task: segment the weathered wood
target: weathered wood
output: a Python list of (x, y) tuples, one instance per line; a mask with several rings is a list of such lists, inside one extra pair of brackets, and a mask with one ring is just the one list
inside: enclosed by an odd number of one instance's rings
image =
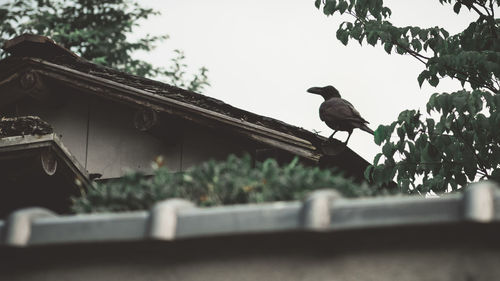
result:
[(330, 139), (332, 140), (328, 140), (321, 144), (321, 148), (324, 154), (326, 155), (333, 156), (338, 155), (344, 152), (347, 148), (346, 144), (336, 139)]
[(19, 73), (15, 73), (11, 75), (4, 79), (0, 81), (0, 87), (1, 87), (5, 85), (10, 83), (15, 80), (19, 77)]
[(7, 52), (11, 54), (17, 56), (30, 56), (35, 53), (40, 57), (48, 58), (52, 57), (61, 56), (67, 56), (71, 57), (75, 59), (82, 60), (80, 57), (73, 52), (56, 43), (56, 42), (49, 38), (45, 36), (30, 34), (24, 34), (9, 40), (5, 41), (5, 42), (2, 48)]
[(11, 50), (23, 42), (29, 42), (43, 44), (51, 43), (52, 44), (56, 44), (53, 40), (45, 36), (36, 35), (32, 34), (23, 34), (21, 35), (16, 37), (12, 39), (5, 41), (3, 47), (2, 47), (5, 51), (9, 51)]
[[(6, 105), (9, 105), (13, 102), (21, 98), (27, 94), (26, 92), (21, 90), (19, 86), (19, 81), (20, 73), (15, 73), (10, 75), (1, 81), (0, 82), (0, 108)], [(6, 112), (0, 112), (1, 115), (5, 116), (4, 113)]]

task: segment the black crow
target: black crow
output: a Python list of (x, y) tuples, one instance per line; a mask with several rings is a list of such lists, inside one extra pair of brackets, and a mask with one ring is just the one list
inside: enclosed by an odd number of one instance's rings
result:
[(353, 131), (353, 129), (358, 128), (373, 135), (375, 132), (365, 125), (369, 122), (362, 118), (359, 113), (349, 101), (342, 99), (337, 89), (332, 86), (327, 86), (323, 87), (313, 87), (308, 89), (307, 92), (320, 95), (326, 100), (320, 105), (319, 111), (320, 119), (326, 123), (328, 127), (335, 130), (329, 138), (330, 141), (337, 131), (347, 131), (349, 135), (344, 143), (346, 145)]

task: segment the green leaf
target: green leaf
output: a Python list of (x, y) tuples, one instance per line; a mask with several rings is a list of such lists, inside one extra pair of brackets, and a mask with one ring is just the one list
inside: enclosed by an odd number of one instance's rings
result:
[(429, 71), (427, 70), (422, 71), (420, 74), (419, 74), (417, 79), (420, 87), (422, 87), (422, 85), (425, 80), (428, 76), (429, 75)]
[(440, 30), (443, 35), (444, 38), (448, 38), (449, 36), (449, 31), (448, 33), (445, 29), (441, 28)]
[(315, 3), (314, 4), (317, 9), (319, 9), (321, 4), (321, 0), (315, 0)]
[[(171, 198), (184, 198), (202, 206), (253, 203), (272, 201), (280, 201), (301, 200), (311, 191), (328, 186), (333, 186), (346, 197), (369, 196), (380, 192), (365, 185), (361, 185), (328, 170), (322, 170), (316, 167), (307, 167), (302, 165), (296, 160), (284, 166), (279, 165), (275, 159), (268, 159), (263, 162), (253, 161), (248, 155), (241, 158), (231, 155), (224, 161), (217, 161), (211, 160), (191, 168), (183, 174), (173, 173), (164, 167), (155, 170), (153, 177), (147, 177), (138, 173), (127, 174), (119, 179), (97, 184), (97, 188), (89, 190), (84, 197), (74, 198), (74, 210), (87, 212), (94, 211), (111, 211), (142, 210), (149, 209), (155, 202)], [(364, 173), (369, 176), (369, 169)]]
[(345, 1), (340, 1), (338, 7), (338, 11), (339, 9), (340, 14), (343, 14), (346, 10), (348, 6), (348, 3)]
[(461, 3), (457, 1), (454, 6), (453, 9), (456, 14), (459, 14), (462, 4)]
[(378, 39), (378, 34), (374, 31), (372, 31), (368, 33), (367, 38), (367, 43), (373, 46), (377, 43)]
[(363, 31), (361, 26), (357, 24), (351, 29), (351, 35), (354, 39), (359, 40), (361, 36), (362, 32)]
[(377, 129), (375, 130), (374, 135), (374, 141), (377, 145), (381, 145), (382, 142), (386, 139), (389, 132), (388, 131), (387, 127), (383, 125), (379, 125)]
[(439, 93), (434, 93), (430, 98), (427, 104), (427, 111), (430, 115), (431, 110), (439, 110), (437, 109), (436, 108), (436, 101), (438, 94)]
[(389, 42), (386, 42), (384, 45), (384, 50), (389, 54), (390, 54), (393, 46), (393, 44)]
[(461, 112), (466, 108), (467, 104), (467, 96), (462, 94), (460, 95), (456, 94), (452, 96), (452, 105), (460, 112)]
[(393, 143), (389, 142), (388, 142), (383, 146), (382, 150), (383, 154), (386, 158), (392, 158), (393, 155), (395, 151), (395, 147)]
[(386, 18), (391, 16), (392, 12), (389, 8), (386, 7), (382, 7), (381, 11), (382, 15)]
[(438, 161), (439, 155), (440, 155), (439, 151), (433, 144), (429, 143), (427, 143), (426, 146), (425, 146), (422, 154), (426, 160), (426, 161), (430, 162), (434, 162)]
[(380, 185), (384, 184), (385, 180), (384, 167), (382, 166), (375, 166), (373, 170), (372, 177), (374, 181), (375, 184)]
[(403, 140), (405, 137), (405, 132), (406, 134), (405, 128), (406, 127), (402, 126), (397, 129), (397, 133), (401, 140)]
[(432, 75), (428, 80), (429, 84), (434, 87), (436, 87), (439, 83), (439, 79), (436, 75)]
[(465, 173), (470, 181), (474, 181), (477, 171), (477, 163), (474, 157), (469, 151), (465, 151), (463, 155), (464, 155), (464, 163), (463, 161), (464, 169)]
[(373, 165), (378, 165), (378, 163), (380, 159), (383, 154), (382, 153), (378, 153), (374, 158)]
[(364, 173), (364, 177), (367, 181), (371, 181), (371, 177), (374, 167), (373, 165), (368, 165), (365, 170)]
[(410, 190), (409, 186), (410, 184), (410, 180), (406, 178), (404, 178), (399, 181), (398, 182), (401, 189), (402, 189), (403, 193), (408, 193)]
[(420, 41), (421, 40), (415, 39), (414, 38), (411, 42), (411, 44), (413, 48), (416, 52), (420, 52), (422, 49), (422, 45)]
[(461, 173), (459, 173), (455, 175), (455, 180), (457, 184), (463, 187), (465, 187), (467, 183), (467, 180), (465, 175)]
[(336, 6), (336, 0), (327, 0), (323, 8), (323, 13), (326, 15), (331, 15), (335, 12), (337, 7)]
[(348, 34), (346, 30), (339, 28), (337, 31), (336, 36), (339, 41), (344, 45), (347, 45), (348, 41)]
[(426, 41), (428, 38), (429, 31), (425, 29), (422, 29), (421, 31), (420, 29), (419, 36), (421, 40)]
[(500, 168), (496, 168), (491, 174), (490, 178), (498, 183), (500, 183)]
[(427, 120), (426, 118), (427, 127), (429, 136), (432, 136), (434, 132), (435, 122), (433, 119), (429, 118)]

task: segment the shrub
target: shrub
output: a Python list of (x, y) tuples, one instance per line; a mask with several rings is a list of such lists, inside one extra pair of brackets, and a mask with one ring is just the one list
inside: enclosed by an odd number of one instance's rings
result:
[(300, 200), (308, 193), (317, 189), (332, 188), (347, 197), (371, 196), (387, 192), (370, 188), (366, 183), (358, 184), (338, 173), (313, 167), (306, 167), (300, 164), (297, 158), (285, 166), (281, 166), (273, 159), (269, 159), (262, 162), (254, 163), (248, 155), (241, 158), (231, 155), (224, 161), (219, 162), (210, 160), (183, 173), (172, 173), (162, 166), (155, 169), (153, 176), (147, 177), (138, 172), (130, 173), (119, 179), (104, 183), (97, 183), (95, 187), (79, 198), (74, 198), (73, 211), (81, 213), (96, 212), (112, 212), (149, 209), (155, 202), (169, 198), (183, 198), (194, 202), (200, 206), (207, 206), (280, 201)]

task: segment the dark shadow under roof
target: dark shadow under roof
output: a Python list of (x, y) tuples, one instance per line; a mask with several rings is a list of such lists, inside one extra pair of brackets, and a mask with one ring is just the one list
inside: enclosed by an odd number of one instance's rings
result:
[(79, 196), (81, 191), (91, 187), (91, 182), (86, 171), (62, 143), (55, 134), (47, 134), (21, 135), (6, 137), (0, 137), (0, 218), (13, 210), (22, 207), (39, 206), (50, 208), (55, 212), (68, 213), (71, 203), (70, 196)]

